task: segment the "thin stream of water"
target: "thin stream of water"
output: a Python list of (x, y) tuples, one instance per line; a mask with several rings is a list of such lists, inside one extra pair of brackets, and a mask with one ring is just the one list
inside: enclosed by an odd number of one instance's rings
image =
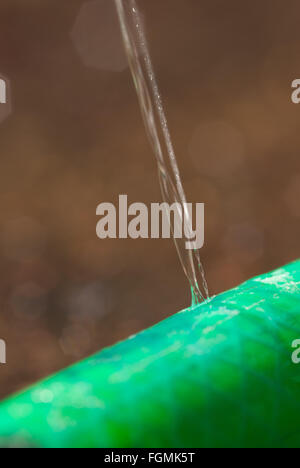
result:
[[(192, 306), (210, 297), (200, 256), (199, 250), (187, 250), (185, 245), (187, 237), (191, 238), (192, 228), (192, 219), (186, 207), (186, 198), (168, 126), (160, 92), (158, 86), (149, 52), (141, 16), (135, 0), (115, 0), (117, 10), (120, 22), (124, 44), (138, 97), (146, 130), (158, 163), (158, 173), (162, 194), (164, 201), (170, 204), (179, 203), (184, 209), (177, 213), (182, 222), (184, 216), (188, 233), (186, 238), (178, 239), (173, 236), (182, 266), (190, 284), (192, 293)], [(171, 226), (174, 232), (174, 226)], [(201, 288), (199, 285), (201, 280)]]

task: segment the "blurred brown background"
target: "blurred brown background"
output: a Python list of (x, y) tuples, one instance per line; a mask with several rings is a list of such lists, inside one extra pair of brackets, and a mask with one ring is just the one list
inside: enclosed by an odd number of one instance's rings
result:
[[(0, 367), (0, 393), (1, 397), (152, 324), (189, 305), (189, 291), (172, 240), (101, 241), (96, 238), (96, 206), (103, 201), (117, 202), (119, 194), (128, 193), (129, 200), (149, 203), (161, 200), (155, 161), (147, 140), (130, 74), (126, 64), (112, 0), (2, 0), (0, 8), (0, 73), (9, 79), (13, 111), (0, 125), (1, 168), (0, 173), (0, 338), (6, 339), (8, 364)], [(153, 59), (162, 92), (187, 195), (190, 201), (206, 203), (206, 246), (201, 252), (210, 290), (214, 294), (234, 286), (252, 276), (272, 269), (299, 257), (300, 211), (300, 107), (291, 103), (291, 81), (300, 77), (299, 0), (138, 0), (144, 16)]]

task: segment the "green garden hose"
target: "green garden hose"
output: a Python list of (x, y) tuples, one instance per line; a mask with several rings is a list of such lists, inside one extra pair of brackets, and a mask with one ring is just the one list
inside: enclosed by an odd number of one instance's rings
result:
[(276, 271), (253, 279), (234, 289), (197, 306), (186, 310), (139, 334), (63, 371), (26, 391), (3, 402), (0, 408), (0, 446), (5, 447), (69, 447), (142, 448), (243, 447), (300, 447), (299, 419), (300, 403), (300, 367), (292, 362), (292, 342), (300, 337), (300, 260)]

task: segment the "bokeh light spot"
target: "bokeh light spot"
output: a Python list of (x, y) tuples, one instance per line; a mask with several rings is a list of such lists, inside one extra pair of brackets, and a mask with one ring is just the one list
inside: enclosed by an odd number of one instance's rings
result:
[(219, 121), (199, 125), (196, 129), (192, 137), (189, 148), (191, 156), (195, 166), (199, 171), (201, 175), (216, 177), (225, 177), (241, 168), (245, 158), (245, 148), (242, 134), (234, 127), (226, 122)]
[(81, 8), (71, 33), (72, 40), (84, 64), (101, 70), (120, 72), (127, 68), (128, 64), (123, 47), (117, 15), (114, 6), (114, 2), (110, 0), (93, 0), (83, 5)]

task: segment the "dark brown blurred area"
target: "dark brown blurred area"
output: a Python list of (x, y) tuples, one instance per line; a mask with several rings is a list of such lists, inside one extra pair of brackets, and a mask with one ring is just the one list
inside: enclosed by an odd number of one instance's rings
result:
[[(125, 59), (111, 0), (2, 0), (0, 8), (0, 73), (9, 80), (13, 111), (0, 125), (1, 168), (0, 173), (0, 336), (7, 344), (7, 364), (0, 366), (0, 397), (5, 396), (69, 364), (157, 322), (190, 304), (190, 292), (171, 240), (99, 240), (96, 236), (96, 206), (102, 202), (117, 202), (119, 194), (128, 194), (129, 200), (147, 203), (161, 201), (156, 164), (144, 130), (132, 81)], [(299, 257), (300, 217), (300, 107), (291, 103), (291, 82), (300, 76), (299, 0), (251, 0), (140, 0), (154, 63), (161, 88), (188, 200), (206, 203), (205, 247), (201, 253), (211, 295), (235, 286), (250, 277), (280, 266)]]

